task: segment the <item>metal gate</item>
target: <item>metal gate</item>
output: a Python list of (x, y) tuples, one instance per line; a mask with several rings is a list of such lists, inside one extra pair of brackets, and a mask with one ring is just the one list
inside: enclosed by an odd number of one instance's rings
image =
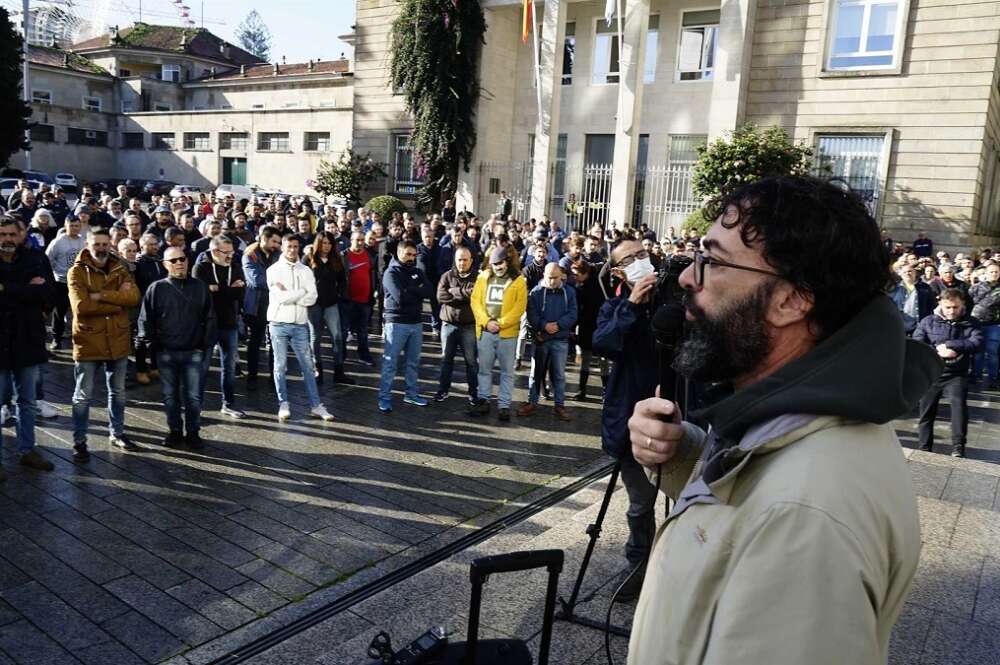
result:
[(482, 218), (487, 218), (492, 213), (499, 212), (500, 191), (505, 191), (512, 202), (513, 216), (520, 220), (527, 220), (529, 212), (532, 177), (532, 165), (530, 161), (516, 162), (502, 162), (488, 161), (479, 163), (478, 179), (478, 196), (474, 212)]

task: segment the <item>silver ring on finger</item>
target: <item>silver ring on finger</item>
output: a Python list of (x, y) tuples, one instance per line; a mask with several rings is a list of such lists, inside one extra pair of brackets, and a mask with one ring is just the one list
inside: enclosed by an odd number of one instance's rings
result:
[(645, 444), (646, 448), (648, 449), (652, 449), (652, 441), (651, 437), (646, 437)]

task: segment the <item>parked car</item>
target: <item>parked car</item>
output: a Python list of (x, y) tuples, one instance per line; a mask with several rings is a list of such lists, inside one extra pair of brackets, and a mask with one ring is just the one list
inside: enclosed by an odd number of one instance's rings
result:
[(79, 194), (78, 187), (74, 184), (65, 184), (61, 185), (57, 184), (57, 187), (64, 193), (67, 206), (73, 211), (79, 202)]
[(137, 197), (139, 198), (143, 198), (144, 188), (147, 182), (147, 179), (127, 179), (125, 182), (127, 196), (131, 198)]
[(126, 183), (126, 180), (119, 178), (106, 178), (102, 179), (98, 179), (87, 182), (85, 184), (90, 185), (95, 196), (99, 196), (103, 192), (107, 192), (113, 195), (117, 193), (116, 189), (118, 185)]
[(29, 170), (25, 170), (23, 177), (27, 179), (50, 185), (55, 184), (55, 182), (51, 176), (45, 172)]
[(0, 180), (0, 199), (5, 207), (6, 205), (6, 201), (17, 188), (18, 178), (5, 178)]
[(56, 173), (54, 178), (55, 180), (55, 184), (62, 186), (68, 186), (77, 187), (78, 183), (76, 177), (70, 173)]
[(200, 187), (189, 185), (176, 185), (170, 190), (169, 195), (172, 198), (178, 197), (183, 195), (187, 195), (196, 198), (202, 191)]
[(256, 193), (258, 188), (254, 186), (242, 185), (223, 184), (216, 188), (215, 193), (216, 197), (220, 199), (232, 196), (236, 199), (250, 199)]
[(177, 183), (166, 180), (148, 180), (144, 185), (141, 196), (148, 199), (158, 195), (169, 195), (170, 191), (175, 187)]

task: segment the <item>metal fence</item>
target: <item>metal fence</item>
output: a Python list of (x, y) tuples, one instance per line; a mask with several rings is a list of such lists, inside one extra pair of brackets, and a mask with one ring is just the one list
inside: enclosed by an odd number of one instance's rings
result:
[(499, 212), (500, 191), (505, 191), (512, 202), (514, 218), (527, 219), (529, 214), (532, 177), (532, 165), (531, 161), (515, 162), (502, 162), (488, 161), (479, 163), (478, 178), (478, 196), (474, 212), (485, 218), (492, 213)]
[(660, 237), (664, 236), (669, 226), (679, 231), (686, 217), (699, 207), (692, 189), (693, 162), (673, 162), (668, 164), (648, 166), (639, 170), (636, 176), (634, 214), (632, 222), (635, 227), (644, 222)]

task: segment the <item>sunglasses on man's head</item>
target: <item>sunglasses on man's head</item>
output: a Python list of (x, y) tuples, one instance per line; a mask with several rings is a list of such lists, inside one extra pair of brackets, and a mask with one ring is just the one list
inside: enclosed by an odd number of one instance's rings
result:
[(177, 257), (168, 259), (164, 259), (164, 261), (173, 264), (175, 264), (188, 261), (186, 260), (188, 259), (184, 256)]

